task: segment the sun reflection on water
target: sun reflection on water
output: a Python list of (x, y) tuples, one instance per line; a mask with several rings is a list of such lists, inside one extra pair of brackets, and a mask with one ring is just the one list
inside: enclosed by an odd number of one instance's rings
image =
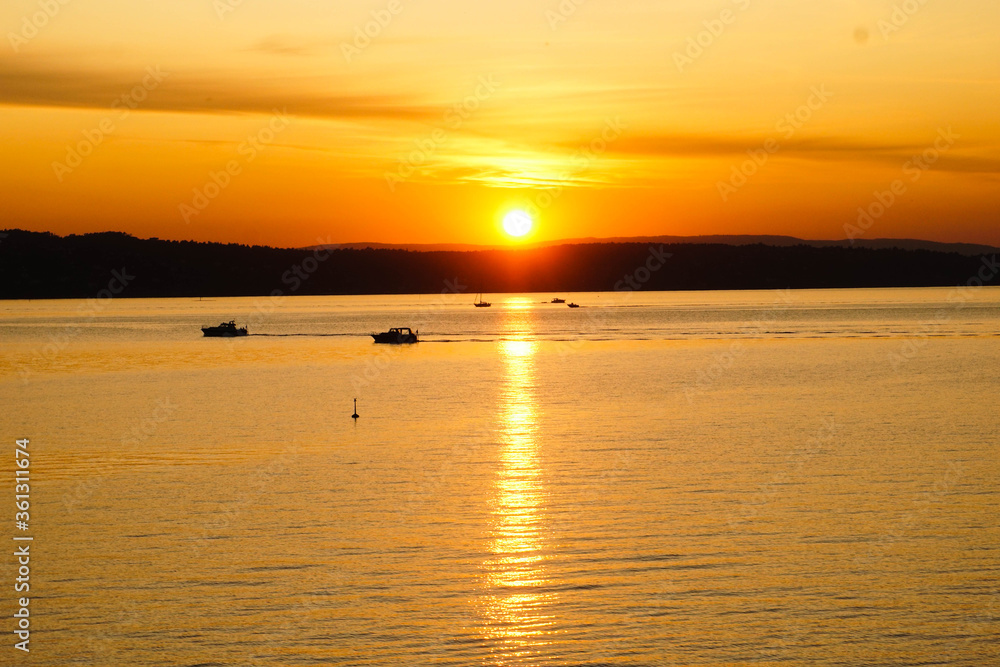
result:
[[(497, 419), (499, 445), (499, 463), (490, 503), (491, 519), (489, 549), (490, 555), (483, 564), (484, 596), (481, 601), (484, 620), (483, 635), (491, 644), (494, 664), (529, 664), (542, 655), (554, 620), (546, 611), (557, 595), (549, 589), (546, 567), (545, 487), (538, 453), (535, 399), (535, 354), (537, 345), (534, 341), (515, 338), (498, 342), (504, 373)], [(520, 330), (526, 322), (510, 322)]]
[[(537, 300), (529, 297), (519, 296), (512, 297), (507, 297), (503, 302), (503, 306), (508, 309), (519, 311), (532, 311)], [(517, 324), (523, 325), (531, 322), (518, 321)], [(505, 324), (509, 326), (515, 322), (509, 321)], [(503, 349), (500, 354), (504, 354)]]

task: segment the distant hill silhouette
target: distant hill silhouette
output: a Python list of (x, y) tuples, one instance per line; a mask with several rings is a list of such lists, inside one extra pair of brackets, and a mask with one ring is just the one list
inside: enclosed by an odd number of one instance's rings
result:
[[(983, 265), (980, 256), (935, 250), (774, 244), (670, 243), (586, 243), (519, 249), (421, 252), (389, 249), (341, 249), (328, 251), (136, 238), (123, 233), (109, 232), (61, 237), (48, 233), (8, 230), (0, 243), (0, 298), (89, 298), (108, 288), (115, 271), (125, 273), (129, 282), (121, 297), (222, 296), (412, 293), (439, 293), (447, 289), (477, 292), (481, 284), (489, 292), (535, 292), (610, 291), (625, 286), (624, 276), (638, 277), (644, 290), (678, 290), (939, 286), (965, 284)], [(652, 247), (671, 255), (660, 269), (645, 274)]]
[[(590, 237), (576, 238), (525, 244), (523, 248), (535, 248), (568, 245), (603, 243), (711, 244), (740, 245), (755, 245), (759, 244), (783, 247), (802, 245), (817, 247), (896, 248), (911, 250), (919, 249), (946, 252), (956, 252), (968, 255), (978, 255), (1000, 252), (1000, 248), (987, 245), (963, 243), (946, 243), (913, 239), (890, 239), (822, 240), (806, 240), (795, 237), (778, 235), (724, 235), (678, 236), (659, 235), (653, 236), (599, 238)], [(318, 247), (392, 249), (419, 251), (469, 251), (499, 249), (510, 249), (508, 245), (438, 244), (400, 244), (354, 242), (331, 246), (311, 246), (306, 249)]]

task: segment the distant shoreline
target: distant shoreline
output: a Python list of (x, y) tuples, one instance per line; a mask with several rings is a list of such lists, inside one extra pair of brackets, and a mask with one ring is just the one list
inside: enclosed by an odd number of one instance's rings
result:
[[(8, 230), (0, 246), (0, 299), (123, 298), (176, 297), (180, 298), (257, 297), (297, 295), (354, 295), (520, 293), (806, 289), (920, 287), (953, 287), (957, 285), (997, 284), (1000, 271), (995, 258), (998, 249), (988, 246), (911, 241), (875, 240), (844, 247), (843, 242), (807, 242), (787, 237), (767, 237), (775, 243), (748, 243), (756, 237), (730, 237), (733, 243), (654, 242), (657, 237), (615, 242), (593, 242), (506, 249), (421, 251), (383, 248), (348, 248), (323, 246), (301, 249), (136, 238), (123, 233), (111, 232), (61, 237), (49, 233)], [(873, 244), (926, 245), (926, 247), (865, 247)]]

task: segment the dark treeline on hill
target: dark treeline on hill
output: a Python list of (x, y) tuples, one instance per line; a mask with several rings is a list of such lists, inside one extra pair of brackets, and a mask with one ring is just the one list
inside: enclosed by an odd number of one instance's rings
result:
[[(674, 290), (945, 286), (965, 284), (979, 273), (982, 258), (924, 250), (759, 245), (600, 243), (539, 248), (464, 252), (419, 252), (378, 249), (302, 250), (226, 244), (137, 239), (122, 232), (64, 236), (10, 229), (0, 239), (0, 298), (90, 298), (107, 289), (118, 271), (128, 283), (118, 296), (133, 297), (436, 293), (451, 289), (457, 279), (460, 292), (533, 292), (611, 291), (629, 287), (625, 276), (645, 290)], [(646, 272), (659, 263), (654, 254), (670, 253), (660, 269)]]

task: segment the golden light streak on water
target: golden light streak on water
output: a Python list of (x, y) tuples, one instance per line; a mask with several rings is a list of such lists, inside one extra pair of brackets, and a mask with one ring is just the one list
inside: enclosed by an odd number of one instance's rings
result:
[(502, 302), (505, 308), (513, 310), (530, 310), (535, 306), (538, 300), (532, 297), (518, 296), (504, 298), (506, 299)]
[[(503, 382), (497, 422), (499, 445), (499, 464), (490, 501), (491, 521), (490, 557), (483, 563), (482, 635), (491, 645), (495, 664), (531, 663), (547, 644), (554, 618), (547, 610), (558, 595), (546, 589), (550, 586), (545, 560), (546, 525), (545, 510), (546, 492), (543, 471), (540, 464), (535, 403), (535, 364), (536, 342), (523, 339), (498, 341), (503, 371)], [(529, 309), (524, 320), (518, 325), (530, 324)]]

